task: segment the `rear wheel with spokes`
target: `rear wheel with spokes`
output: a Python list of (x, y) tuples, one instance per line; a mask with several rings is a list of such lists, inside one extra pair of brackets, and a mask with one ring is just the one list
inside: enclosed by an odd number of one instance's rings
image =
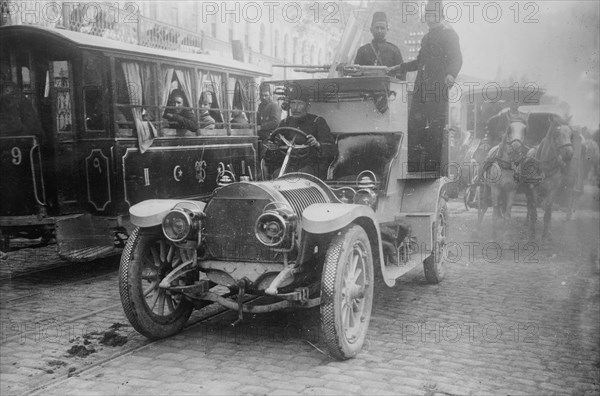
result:
[(187, 321), (193, 309), (193, 304), (180, 294), (174, 294), (159, 287), (161, 280), (174, 268), (192, 257), (193, 251), (180, 248), (174, 245), (164, 237), (159, 230), (144, 230), (136, 229), (129, 239), (122, 256), (119, 277), (119, 284), (122, 306), (129, 321), (136, 330), (145, 336), (153, 339), (167, 337), (176, 333), (181, 330)]
[(445, 264), (444, 259), (445, 247), (448, 236), (448, 215), (446, 201), (440, 196), (436, 213), (436, 219), (432, 227), (433, 244), (432, 249), (432, 253), (423, 261), (424, 267), (424, 273), (427, 281), (434, 284), (441, 282), (445, 275)]

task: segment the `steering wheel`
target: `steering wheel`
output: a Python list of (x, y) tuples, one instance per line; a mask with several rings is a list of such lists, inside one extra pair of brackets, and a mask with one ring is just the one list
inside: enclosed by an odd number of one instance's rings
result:
[[(296, 137), (299, 135), (306, 139), (308, 135), (304, 132), (298, 128), (283, 126), (285, 127), (279, 127), (272, 131), (269, 137), (269, 140), (273, 140), (274, 137), (278, 139), (285, 144), (278, 147), (282, 152), (287, 153), (291, 147), (293, 153), (290, 157), (297, 158), (301, 158), (305, 157), (308, 153), (308, 151), (302, 152), (298, 152), (298, 151), (307, 149), (311, 146), (304, 144), (295, 144)], [(293, 133), (292, 139), (288, 140), (285, 134), (282, 133), (282, 131), (289, 131)]]
[[(282, 164), (279, 176), (284, 175), (290, 158), (299, 159), (305, 158), (309, 152), (307, 149), (311, 146), (304, 144), (295, 144), (295, 141), (298, 135), (299, 135), (306, 139), (308, 135), (298, 128), (283, 126), (285, 127), (279, 127), (272, 131), (268, 139), (272, 141), (275, 137), (285, 144), (277, 147), (286, 154)], [(289, 141), (284, 134), (283, 131), (288, 131), (293, 133), (293, 137)]]

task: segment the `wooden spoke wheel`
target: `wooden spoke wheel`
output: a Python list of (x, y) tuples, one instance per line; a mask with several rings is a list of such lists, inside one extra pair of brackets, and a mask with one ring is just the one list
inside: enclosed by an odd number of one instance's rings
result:
[[(129, 321), (137, 331), (147, 337), (154, 339), (167, 337), (176, 333), (181, 330), (187, 321), (193, 309), (193, 304), (180, 294), (173, 294), (166, 290), (159, 287), (160, 282), (173, 268), (190, 259), (193, 255), (193, 251), (180, 248), (167, 241), (159, 230), (148, 231), (136, 229), (130, 237), (123, 253), (120, 265), (119, 283), (122, 306)], [(189, 283), (194, 282), (190, 278)]]
[(333, 357), (342, 360), (353, 357), (361, 350), (366, 337), (371, 315), (374, 277), (372, 252), (368, 237), (363, 228), (357, 225), (351, 225), (334, 238), (328, 249), (324, 263), (321, 290), (321, 325), (329, 351)]

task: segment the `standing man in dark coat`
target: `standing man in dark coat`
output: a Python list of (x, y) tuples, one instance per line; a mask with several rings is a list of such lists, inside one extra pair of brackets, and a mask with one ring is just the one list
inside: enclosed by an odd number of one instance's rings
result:
[(273, 102), (269, 86), (261, 86), (260, 97), (261, 102), (258, 107), (257, 114), (258, 135), (260, 140), (263, 141), (267, 139), (272, 131), (278, 126), (281, 119), (281, 114), (282, 110), (278, 103)]
[[(383, 12), (375, 12), (373, 16), (372, 23), (370, 30), (373, 36), (373, 40), (369, 43), (364, 45), (358, 49), (354, 64), (368, 66), (385, 66), (390, 67), (402, 64), (403, 60), (399, 48), (385, 39), (386, 34), (389, 29), (386, 14)], [(396, 76), (404, 81), (405, 78), (405, 72), (401, 72)]]
[(447, 158), (442, 152), (444, 146), (443, 141), (448, 138), (444, 134), (444, 129), (447, 122), (448, 108), (448, 90), (453, 84), (462, 66), (462, 57), (458, 35), (443, 19), (442, 2), (429, 0), (425, 10), (425, 18), (430, 31), (422, 39), (420, 51), (416, 60), (401, 65), (399, 69), (403, 71), (417, 71), (408, 122), (409, 169), (417, 163), (424, 161), (427, 170), (437, 170), (445, 165)]

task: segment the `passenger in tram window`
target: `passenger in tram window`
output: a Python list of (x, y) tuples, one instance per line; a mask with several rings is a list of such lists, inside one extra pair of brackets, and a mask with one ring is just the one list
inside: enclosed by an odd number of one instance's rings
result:
[(243, 111), (237, 106), (233, 106), (231, 124), (231, 128), (234, 129), (242, 129), (249, 128), (249, 124), (247, 119)]
[(271, 131), (277, 127), (281, 121), (281, 116), (282, 110), (278, 103), (273, 101), (269, 85), (261, 86), (260, 97), (261, 102), (259, 105), (257, 111), (257, 115), (258, 135), (260, 140), (266, 140), (270, 135)]
[(163, 118), (167, 120), (169, 124), (169, 128), (172, 128), (180, 130), (187, 130), (195, 133), (197, 130), (197, 120), (192, 110), (184, 107), (187, 107), (185, 96), (183, 92), (179, 90), (173, 90), (170, 96), (169, 105), (175, 107), (166, 109)]
[(212, 97), (211, 92), (205, 91), (201, 93), (199, 102), (200, 108), (200, 119), (198, 124), (200, 129), (215, 129), (216, 120), (210, 115), (209, 109), (211, 109), (212, 101)]
[(123, 109), (121, 109), (117, 107), (115, 110), (115, 121), (117, 124), (119, 129), (131, 130), (133, 126), (133, 124), (132, 120), (128, 119), (123, 112)]
[(0, 81), (1, 88), (0, 99), (0, 134), (4, 136), (25, 135), (34, 135), (41, 137), (43, 133), (42, 127), (37, 113), (30, 100), (24, 96), (22, 92), (15, 83), (9, 80), (5, 80), (3, 75), (3, 80)]

